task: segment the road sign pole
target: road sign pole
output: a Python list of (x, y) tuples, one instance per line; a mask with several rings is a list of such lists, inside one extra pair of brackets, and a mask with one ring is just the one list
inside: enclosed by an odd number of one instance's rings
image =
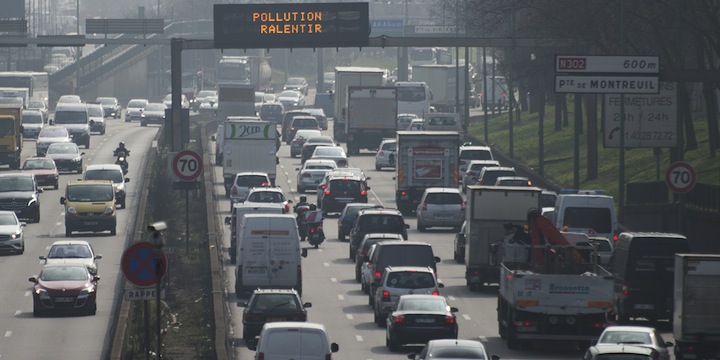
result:
[(144, 347), (145, 356), (146, 360), (150, 360), (150, 334), (149, 305), (148, 300), (143, 300), (144, 310), (144, 326), (145, 330)]
[[(161, 302), (160, 304), (161, 296), (161, 278), (162, 268), (161, 261), (159, 255), (155, 259), (156, 286), (156, 311), (157, 333), (157, 352), (156, 358), (161, 360), (162, 356), (162, 349), (161, 326)], [(161, 248), (157, 248), (158, 253), (162, 253)]]
[(190, 255), (189, 254), (189, 190), (186, 190), (185, 195), (185, 200), (186, 204), (185, 211), (185, 238), (186, 256)]

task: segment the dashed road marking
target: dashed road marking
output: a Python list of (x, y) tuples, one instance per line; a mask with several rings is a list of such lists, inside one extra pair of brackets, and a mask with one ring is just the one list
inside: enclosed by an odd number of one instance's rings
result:
[(349, 320), (353, 320), (354, 318), (352, 314), (346, 314), (346, 318)]
[(465, 320), (470, 321), (471, 319), (471, 317), (469, 315), (465, 314), (462, 315)]
[(448, 300), (453, 301), (455, 301), (456, 300), (454, 296), (450, 295), (448, 296)]
[(337, 279), (336, 278), (332, 278), (330, 279), (332, 283), (337, 283)]
[(25, 297), (29, 297), (32, 293), (31, 291), (26, 291), (24, 295)]
[(487, 344), (488, 340), (485, 336), (480, 336), (478, 337), (481, 342), (486, 342)]
[(340, 301), (344, 300), (344, 296), (340, 294), (337, 295), (337, 296), (339, 300), (342, 300)]
[(323, 266), (328, 267), (331, 265), (327, 262), (325, 262), (324, 261)]
[(8, 331), (5, 333), (5, 337), (7, 338), (11, 336), (12, 335), (12, 331)]
[(355, 336), (356, 340), (356, 341), (360, 342), (364, 341), (363, 340), (362, 336), (358, 335)]
[[(56, 222), (56, 226), (61, 226), (62, 224), (62, 222)], [(63, 213), (62, 215), (64, 215)]]
[(21, 313), (22, 315), (22, 310), (16, 310), (15, 315), (16, 316), (20, 315)]

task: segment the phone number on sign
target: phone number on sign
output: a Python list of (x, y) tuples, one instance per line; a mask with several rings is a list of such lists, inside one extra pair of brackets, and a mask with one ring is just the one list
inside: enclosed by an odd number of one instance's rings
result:
[(641, 140), (674, 140), (674, 132), (662, 131), (636, 131), (634, 132), (626, 132), (626, 139)]

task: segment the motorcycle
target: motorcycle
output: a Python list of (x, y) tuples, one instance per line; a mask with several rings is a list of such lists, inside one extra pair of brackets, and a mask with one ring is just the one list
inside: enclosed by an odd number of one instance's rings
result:
[(120, 165), (125, 176), (128, 172), (128, 163), (126, 159), (126, 153), (122, 151), (121, 151), (116, 154), (117, 158), (115, 164)]
[(304, 221), (304, 213), (310, 210), (310, 206), (305, 204), (303, 205), (296, 206), (295, 210), (296, 216), (296, 220), (300, 237), (300, 241), (305, 241), (307, 234), (307, 227)]
[(307, 237), (309, 244), (317, 248), (318, 248), (321, 243), (325, 240), (325, 237), (322, 224), (322, 220), (318, 221), (320, 222), (315, 222), (307, 224)]

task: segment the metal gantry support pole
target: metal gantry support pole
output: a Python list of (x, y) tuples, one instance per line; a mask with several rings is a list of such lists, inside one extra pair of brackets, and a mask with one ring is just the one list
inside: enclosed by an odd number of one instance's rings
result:
[(166, 120), (166, 125), (171, 125), (171, 129), (168, 133), (172, 134), (172, 139), (166, 139), (166, 143), (171, 143), (171, 151), (179, 151), (182, 149), (181, 136), (181, 128), (182, 124), (181, 117), (181, 95), (182, 91), (181, 82), (181, 72), (182, 68), (181, 59), (183, 40), (174, 37), (171, 41), (171, 99), (172, 103), (171, 108), (172, 117), (169, 123)]

